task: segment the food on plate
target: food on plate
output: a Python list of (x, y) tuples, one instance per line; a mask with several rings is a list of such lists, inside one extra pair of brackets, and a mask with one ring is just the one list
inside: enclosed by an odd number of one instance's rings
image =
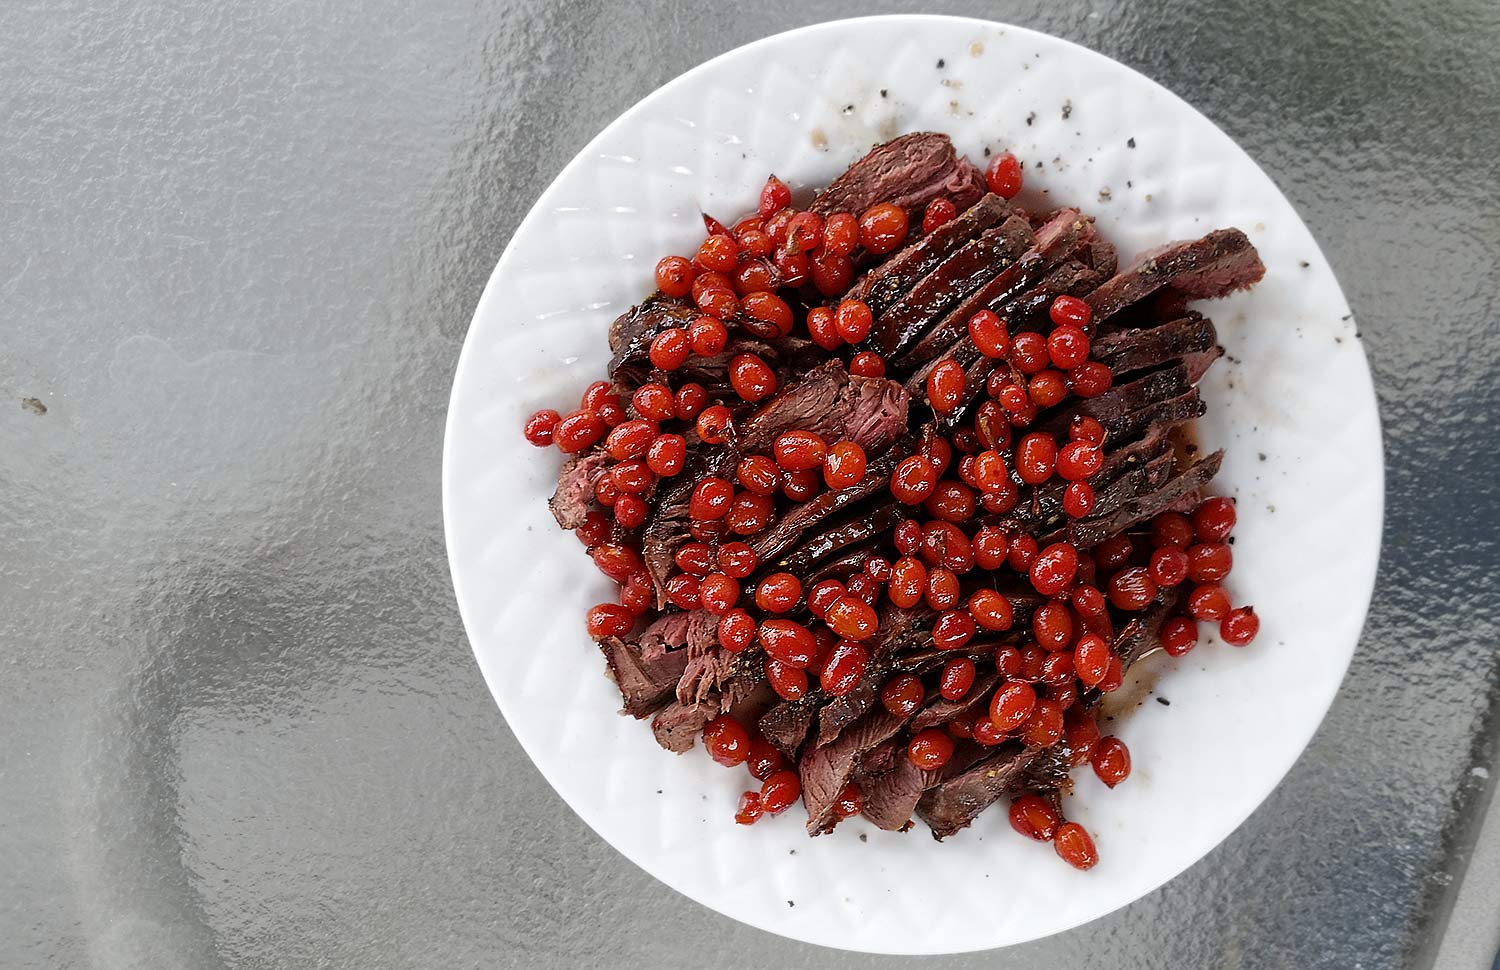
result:
[(1099, 705), (1143, 654), (1159, 647), (1174, 657), (1194, 649), (1204, 622), (1235, 647), (1254, 640), (1260, 620), (1231, 596), (1233, 501), (1207, 494), (1223, 455), (1199, 455), (1187, 432), (1206, 407), (1197, 383), (1221, 353), (1212, 322), (1188, 302), (1223, 296), (1256, 283), (1265, 271), (1249, 239), (1232, 227), (1156, 248), (1123, 265), (1087, 214), (1025, 195), (1021, 162), (1000, 152), (981, 171), (939, 133), (911, 133), (876, 147), (799, 209), (789, 186), (771, 176), (753, 213), (727, 226), (705, 215), (706, 234), (694, 253), (664, 256), (655, 266), (656, 293), (610, 326), (608, 375), (586, 388), (576, 409), (536, 411), (523, 427), (527, 440), (567, 455), (550, 508), (619, 591), (584, 618), (632, 717), (648, 721), (661, 747), (683, 753), (701, 739), (711, 758), (753, 778), (732, 816), (747, 825), (802, 804), (813, 836), (857, 814), (883, 830), (904, 831), (920, 820), (941, 840), (1000, 803), (1021, 835), (1051, 843), (1067, 863), (1085, 870), (1099, 859), (1091, 834), (1065, 816), (1072, 771), (1087, 767), (1109, 788), (1129, 782), (1131, 752), (1098, 724)]

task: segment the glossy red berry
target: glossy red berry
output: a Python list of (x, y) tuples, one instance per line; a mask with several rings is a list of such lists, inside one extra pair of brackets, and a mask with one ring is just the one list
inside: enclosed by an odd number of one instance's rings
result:
[(984, 355), (991, 358), (1004, 358), (1009, 351), (1010, 342), (1005, 323), (992, 311), (987, 309), (980, 311), (970, 318), (968, 325), (969, 336), (976, 348)]
[(1220, 622), (1220, 636), (1227, 643), (1234, 646), (1246, 646), (1255, 638), (1259, 629), (1259, 619), (1251, 606), (1236, 609), (1226, 614)]
[(904, 241), (908, 230), (908, 217), (906, 211), (900, 207), (889, 203), (878, 203), (863, 212), (858, 218), (860, 242), (867, 251), (876, 255), (882, 255), (893, 251)]
[(819, 674), (819, 682), (824, 692), (831, 696), (841, 696), (853, 690), (865, 672), (869, 657), (866, 649), (861, 643), (851, 640), (843, 639), (838, 641), (830, 652)]
[(860, 351), (854, 355), (849, 364), (848, 370), (851, 375), (866, 377), (881, 377), (885, 375), (886, 369), (886, 364), (884, 360), (879, 354), (872, 351)]
[(1096, 495), (1094, 489), (1089, 483), (1082, 481), (1075, 481), (1069, 483), (1064, 492), (1062, 502), (1064, 513), (1071, 518), (1084, 518), (1091, 513), (1096, 503)]
[(1163, 622), (1159, 635), (1159, 641), (1165, 652), (1174, 657), (1182, 656), (1188, 652), (1197, 644), (1198, 634), (1196, 622), (1190, 618), (1178, 616), (1169, 618)]
[(1031, 839), (1044, 842), (1052, 840), (1061, 821), (1061, 817), (1057, 810), (1046, 800), (1036, 795), (1025, 795), (1013, 801), (1009, 811), (1009, 819), (1012, 826), (1017, 832)]
[(695, 273), (691, 261), (681, 256), (665, 256), (655, 266), (655, 281), (658, 289), (667, 297), (680, 298), (687, 296), (691, 291)]
[(965, 373), (961, 365), (951, 359), (940, 362), (929, 374), (927, 381), (928, 402), (936, 414), (947, 414), (956, 409), (962, 398), (965, 385)]
[(1088, 361), (1079, 365), (1070, 372), (1070, 382), (1074, 393), (1083, 398), (1095, 397), (1109, 390), (1113, 383), (1113, 375), (1107, 366), (1096, 361)]
[(597, 605), (589, 609), (586, 618), (587, 631), (591, 637), (598, 638), (607, 636), (622, 637), (629, 634), (635, 623), (635, 615), (624, 606), (606, 603)]
[(1058, 827), (1054, 839), (1054, 845), (1058, 855), (1070, 865), (1079, 870), (1090, 870), (1098, 861), (1098, 855), (1092, 838), (1082, 826), (1073, 822), (1065, 822)]
[(858, 484), (865, 476), (867, 465), (867, 459), (863, 448), (857, 443), (850, 441), (835, 443), (828, 451), (824, 460), (823, 473), (826, 484), (832, 489), (846, 489)]
[(992, 700), (990, 710), (990, 718), (998, 729), (1005, 732), (1011, 732), (1020, 728), (1031, 715), (1035, 707), (1037, 700), (1034, 688), (1028, 683), (1017, 680), (1012, 680), (1003, 685), (995, 694)]
[(1055, 298), (1049, 309), (1049, 316), (1056, 327), (1071, 326), (1077, 328), (1086, 328), (1092, 319), (1092, 310), (1088, 303), (1082, 299), (1066, 295), (1062, 295)]
[(1044, 482), (1052, 475), (1058, 455), (1058, 448), (1053, 436), (1044, 432), (1032, 432), (1023, 437), (1016, 447), (1015, 459), (1016, 471), (1023, 482), (1034, 485)]
[(923, 771), (934, 771), (946, 764), (954, 752), (954, 744), (952, 738), (940, 728), (930, 728), (915, 734), (908, 746), (908, 756), (912, 764)]
[(1008, 599), (1001, 593), (993, 589), (979, 589), (970, 596), (967, 607), (976, 625), (986, 630), (999, 632), (1010, 629), (1013, 623), (1013, 608)]
[(598, 442), (606, 432), (606, 424), (596, 415), (588, 411), (578, 410), (563, 416), (554, 426), (553, 439), (560, 451), (570, 454), (580, 452)]
[(784, 811), (797, 801), (801, 794), (801, 783), (797, 772), (789, 770), (779, 770), (765, 779), (760, 794), (760, 805), (764, 814), (774, 816)]
[(763, 812), (760, 793), (753, 791), (744, 791), (740, 797), (734, 817), (736, 824), (747, 825), (754, 824), (762, 816)]
[(1236, 523), (1236, 509), (1233, 500), (1223, 497), (1213, 497), (1202, 502), (1194, 512), (1192, 518), (1192, 524), (1195, 535), (1200, 543), (1222, 543), (1232, 531)]
[(1008, 153), (995, 154), (988, 166), (985, 175), (987, 185), (990, 191), (1004, 199), (1014, 198), (1021, 190), (1023, 183), (1023, 175), (1022, 164), (1014, 154)]
[(768, 179), (761, 191), (758, 212), (762, 220), (768, 219), (789, 205), (791, 201), (791, 192), (788, 186), (772, 174)]
[(1047, 338), (1048, 353), (1053, 366), (1065, 371), (1072, 371), (1087, 360), (1091, 343), (1084, 331), (1073, 325), (1058, 326)]
[(1099, 739), (1093, 747), (1090, 760), (1094, 770), (1099, 779), (1110, 788), (1114, 788), (1129, 776), (1131, 765), (1129, 750), (1123, 741), (1113, 736), (1107, 736)]
[(1197, 620), (1222, 620), (1230, 611), (1230, 600), (1228, 594), (1219, 584), (1210, 582), (1197, 585), (1188, 596), (1188, 614)]
[(966, 657), (958, 657), (949, 660), (942, 669), (939, 682), (939, 694), (945, 699), (952, 701), (960, 700), (968, 693), (974, 682), (976, 674), (975, 662)]
[(710, 756), (718, 763), (731, 767), (744, 763), (749, 753), (750, 740), (749, 733), (739, 721), (728, 715), (720, 715), (708, 723), (704, 729), (703, 740)]
[(649, 351), (649, 357), (653, 366), (665, 371), (672, 371), (680, 367), (692, 353), (691, 343), (686, 331), (678, 328), (669, 328), (656, 335), (652, 340)]
[(528, 442), (538, 447), (547, 447), (553, 444), (554, 436), (554, 430), (561, 417), (558, 411), (551, 409), (540, 409), (532, 414), (525, 423), (523, 433)]
[(940, 197), (931, 201), (924, 211), (922, 223), (922, 233), (929, 233), (949, 222), (957, 216), (957, 208), (950, 199)]
[(1030, 579), (1037, 592), (1046, 597), (1056, 596), (1066, 591), (1071, 585), (1076, 574), (1079, 560), (1077, 550), (1069, 543), (1059, 542), (1050, 545), (1040, 551), (1030, 565)]
[(777, 465), (787, 471), (807, 471), (820, 468), (827, 456), (827, 446), (822, 437), (811, 431), (794, 430), (785, 432), (777, 437), (773, 445), (773, 452)]

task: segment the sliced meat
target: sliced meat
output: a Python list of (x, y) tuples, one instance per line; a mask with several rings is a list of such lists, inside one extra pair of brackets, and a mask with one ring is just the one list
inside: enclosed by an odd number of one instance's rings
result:
[(1179, 586), (1160, 590), (1155, 601), (1137, 617), (1125, 625), (1112, 643), (1113, 650), (1121, 659), (1123, 668), (1127, 669), (1158, 643), (1160, 629), (1166, 618), (1176, 611), (1184, 595), (1183, 589)]
[(860, 513), (857, 517), (843, 521), (838, 525), (826, 527), (785, 554), (776, 564), (778, 569), (802, 575), (822, 561), (855, 544), (889, 532), (904, 518), (906, 513), (900, 503), (893, 500), (873, 508), (857, 507), (853, 511)]
[(958, 700), (939, 699), (921, 709), (913, 716), (909, 729), (913, 733), (945, 724), (981, 704), (988, 704), (990, 694), (1000, 678), (994, 671), (979, 673), (967, 694)]
[(948, 196), (960, 210), (972, 205), (983, 193), (983, 180), (972, 164), (958, 156), (948, 136), (929, 132), (914, 132), (877, 146), (856, 162), (815, 198), (810, 210), (824, 216), (840, 211), (857, 215), (876, 203), (891, 203), (910, 209), (917, 208), (940, 196)]
[(1109, 443), (1106, 449), (1103, 464), (1094, 482), (1110, 482), (1166, 450), (1170, 452), (1169, 425), (1158, 424), (1150, 426), (1140, 437), (1117, 444)]
[(672, 557), (678, 547), (689, 539), (689, 504), (695, 484), (704, 474), (729, 475), (738, 454), (769, 452), (776, 437), (789, 429), (813, 430), (828, 441), (855, 440), (870, 456), (878, 456), (906, 431), (909, 398), (899, 384), (889, 380), (848, 375), (841, 361), (832, 359), (781, 391), (743, 423), (737, 434), (734, 449), (720, 448), (690, 458), (688, 467), (655, 497), (656, 506), (644, 532), (642, 554), (657, 590), (658, 607), (666, 606), (664, 584), (672, 570)]
[(1115, 246), (1096, 232), (1086, 244), (1083, 260), (1087, 265), (1098, 273), (1103, 280), (1115, 274), (1118, 268), (1118, 255)]
[(563, 529), (574, 530), (582, 526), (594, 501), (595, 487), (599, 479), (614, 464), (609, 456), (602, 449), (574, 456), (565, 463), (560, 471), (558, 485), (548, 505), (555, 519)]
[(862, 782), (890, 771), (897, 764), (897, 759), (905, 753), (899, 738), (893, 738), (876, 746), (862, 756), (856, 780)]
[[(903, 831), (909, 828), (922, 793), (961, 773), (986, 755), (987, 749), (971, 742), (961, 742), (948, 762), (939, 769), (928, 771), (917, 768), (898, 747), (888, 769), (861, 780), (864, 797), (862, 815), (878, 827), (887, 831)], [(869, 769), (868, 757), (862, 768)]]
[[(1077, 252), (1082, 241), (1097, 235), (1091, 220), (1071, 208), (1056, 214), (1037, 230), (1028, 249), (944, 314), (941, 319), (906, 350), (896, 355), (895, 360), (901, 367), (908, 368), (937, 359), (967, 335), (968, 320), (982, 309), (988, 308), (1011, 320), (1019, 319), (1019, 307), (1012, 304), (1043, 280), (1050, 269)], [(1013, 222), (1007, 222), (1002, 228), (1015, 226)]]
[[(909, 378), (905, 385), (914, 398), (925, 399), (926, 383), (930, 374), (942, 361), (952, 359), (965, 367), (965, 383), (959, 406), (937, 417), (937, 424), (943, 431), (951, 431), (968, 416), (970, 408), (982, 397), (988, 378), (999, 362), (982, 354), (967, 336), (967, 322), (952, 345), (943, 355), (926, 363)], [(1031, 319), (1039, 314), (1044, 316), (1048, 307), (1059, 295), (1080, 295), (1089, 291), (1099, 281), (1099, 274), (1079, 262), (1070, 260), (1052, 269), (1034, 286), (1018, 297), (1005, 303), (998, 312), (1013, 323), (1012, 332), (1035, 329)]]
[(702, 702), (721, 691), (725, 684), (736, 674), (736, 656), (723, 649), (718, 642), (717, 630), (718, 618), (700, 609), (683, 614), (689, 617), (685, 631), (687, 646), (688, 661), (676, 689), (677, 699), (683, 703)]
[(1108, 515), (1085, 518), (1071, 524), (1068, 531), (1075, 545), (1088, 547), (1171, 508), (1179, 499), (1200, 492), (1217, 473), (1222, 462), (1223, 452), (1219, 450), (1171, 479), (1158, 489), (1139, 496)]
[(1013, 743), (1003, 745), (987, 758), (965, 771), (937, 785), (922, 796), (917, 808), (917, 815), (931, 828), (934, 838), (941, 840), (966, 827), (983, 811), (1006, 794), (1020, 790), (1027, 779), (1029, 766), (1048, 749), (1026, 748)]
[(845, 729), (871, 708), (878, 698), (888, 668), (882, 661), (868, 663), (860, 679), (848, 693), (832, 699), (818, 711), (819, 730), (817, 743), (821, 746), (831, 743)]
[(1231, 228), (1216, 230), (1197, 240), (1170, 243), (1142, 254), (1128, 267), (1102, 285), (1087, 298), (1095, 321), (1100, 321), (1168, 286), (1189, 298), (1218, 298), (1253, 285), (1264, 276), (1264, 268), (1255, 249), (1242, 231)]
[(762, 735), (783, 754), (794, 760), (817, 716), (817, 710), (811, 703), (782, 701), (770, 708), (757, 722)]
[(702, 611), (687, 612), (675, 611), (659, 616), (648, 625), (638, 640), (643, 657), (649, 660), (658, 658), (670, 650), (688, 645), (690, 628), (694, 625), (695, 614)]
[(893, 448), (880, 458), (868, 465), (866, 474), (860, 482), (849, 488), (828, 490), (786, 511), (769, 526), (748, 540), (758, 559), (764, 561), (772, 559), (795, 543), (811, 528), (815, 527), (841, 510), (876, 493), (887, 486), (896, 462), (909, 453), (909, 449)]
[(1149, 405), (1122, 415), (1111, 415), (1101, 421), (1108, 435), (1120, 439), (1132, 438), (1143, 433), (1152, 426), (1176, 426), (1201, 417), (1207, 409), (1197, 389), (1193, 389), (1165, 401)]
[(662, 706), (670, 697), (688, 659), (685, 651), (666, 653), (651, 659), (643, 658), (642, 651), (636, 645), (615, 637), (604, 637), (599, 644), (607, 662), (610, 674), (618, 687), (624, 701), (624, 712), (638, 718), (644, 718)]
[(1209, 350), (1216, 346), (1217, 336), (1212, 322), (1200, 314), (1192, 313), (1180, 319), (1153, 328), (1118, 331), (1100, 336), (1090, 347), (1090, 359), (1106, 364), (1116, 377), (1153, 367), (1191, 354)]
[(607, 369), (612, 379), (622, 370), (637, 372), (635, 384), (639, 383), (639, 374), (650, 371), (648, 352), (652, 340), (663, 331), (672, 328), (685, 328), (702, 313), (689, 301), (657, 296), (629, 309), (612, 323), (609, 329), (609, 344), (613, 355)]
[(953, 253), (897, 300), (875, 321), (869, 341), (888, 359), (915, 342), (932, 324), (935, 318), (1016, 261), (1027, 249), (1033, 238), (1028, 227), (1016, 219), (1010, 219), (1001, 225), (988, 230)]
[(849, 375), (840, 360), (830, 360), (780, 392), (738, 429), (737, 450), (741, 453), (768, 452), (776, 437), (790, 429), (812, 430), (828, 441), (850, 440), (859, 443), (870, 456), (880, 453), (905, 432), (909, 399), (898, 383), (882, 378), (869, 378)]
[(845, 298), (861, 300), (878, 316), (922, 277), (933, 269), (945, 258), (990, 227), (1000, 223), (1011, 211), (1008, 204), (997, 195), (987, 194), (974, 205), (954, 219), (895, 253), (864, 275), (847, 294)]
[(1093, 417), (1109, 428), (1109, 422), (1152, 405), (1170, 400), (1191, 390), (1192, 386), (1185, 367), (1179, 364), (1150, 372), (1128, 383), (1117, 385), (1102, 394), (1087, 399), (1073, 399), (1037, 423), (1037, 429), (1065, 438), (1074, 416)]
[(703, 703), (685, 704), (674, 700), (661, 709), (652, 720), (652, 730), (659, 745), (665, 749), (680, 754), (690, 749), (703, 729), (719, 712), (717, 704)]
[(1182, 364), (1186, 369), (1190, 383), (1197, 384), (1212, 364), (1218, 360), (1225, 352), (1222, 347), (1216, 345), (1206, 349), (1184, 355), (1182, 359)]
[(682, 704), (702, 703), (719, 694), (725, 685), (736, 673), (735, 656), (715, 645), (707, 650), (687, 651), (688, 659), (681, 677), (676, 687), (676, 697)]
[[(713, 396), (722, 396), (731, 401), (735, 399), (729, 377), (730, 364), (734, 358), (744, 354), (754, 354), (763, 360), (779, 374), (799, 374), (812, 357), (808, 350), (812, 342), (790, 337), (773, 341), (766, 341), (731, 330), (732, 336), (721, 353), (709, 357), (691, 356), (672, 375), (673, 384), (689, 382), (701, 384)], [(610, 376), (618, 387), (630, 391), (649, 380), (654, 370), (646, 349), (610, 368)]]
[(818, 835), (831, 830), (835, 822), (833, 808), (839, 794), (851, 779), (863, 754), (897, 734), (905, 721), (878, 706), (841, 734), (838, 739), (826, 746), (811, 746), (804, 752), (799, 765), (803, 800), (808, 813), (807, 829), (811, 835)]

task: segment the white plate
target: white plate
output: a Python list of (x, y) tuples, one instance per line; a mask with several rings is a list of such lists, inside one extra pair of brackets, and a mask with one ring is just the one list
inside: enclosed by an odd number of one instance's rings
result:
[[(725, 54), (660, 88), (614, 122), (565, 167), (517, 230), (482, 295), (457, 368), (447, 425), (443, 474), (446, 536), (457, 597), (482, 673), (515, 734), (554, 788), (602, 837), (663, 882), (717, 911), (775, 933), (830, 946), (884, 953), (943, 953), (1013, 944), (1075, 926), (1137, 899), (1201, 858), (1248, 816), (1290, 768), (1327, 710), (1353, 653), (1373, 585), (1382, 522), (1382, 454), (1372, 379), (1347, 306), (1318, 245), (1276, 186), (1224, 133), (1180, 99), (1127, 67), (1062, 40), (993, 22), (922, 16), (893, 16), (824, 24), (772, 37)], [(1016, 837), (999, 808), (941, 845), (920, 826), (901, 836), (855, 822), (809, 841), (797, 810), (749, 828), (732, 823), (733, 805), (750, 776), (714, 765), (698, 748), (681, 758), (658, 749), (647, 726), (616, 714), (621, 701), (583, 627), (584, 610), (610, 593), (574, 538), (557, 530), (545, 507), (560, 460), (523, 442), (522, 421), (536, 407), (568, 408), (604, 370), (608, 321), (652, 290), (652, 265), (661, 254), (690, 252), (702, 235), (699, 208), (727, 221), (752, 207), (770, 171), (801, 189), (826, 183), (879, 139), (922, 129), (946, 131), (971, 158), (1002, 145), (1027, 160), (1027, 189), (1091, 211), (1125, 258), (1146, 247), (1227, 226), (1242, 227), (1260, 250), (1268, 275), (1252, 292), (1207, 305), (1229, 354), (1206, 378), (1202, 443), (1230, 449), (1217, 488), (1239, 498), (1234, 596), (1257, 607), (1263, 623), (1258, 642), (1242, 651), (1209, 641), (1180, 661), (1154, 664), (1170, 706), (1148, 703), (1116, 728), (1134, 753), (1133, 777), (1111, 792), (1084, 770), (1067, 811), (1095, 834), (1102, 862), (1086, 874), (1064, 866), (1049, 847)]]

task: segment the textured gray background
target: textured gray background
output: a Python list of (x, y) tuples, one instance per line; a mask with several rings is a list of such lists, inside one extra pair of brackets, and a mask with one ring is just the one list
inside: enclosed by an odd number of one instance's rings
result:
[[(662, 82), (718, 52), (789, 26), (899, 5), (765, 2), (745, 6), (390, 0), (354, 3), (6, 0), (0, 8), (0, 756), (0, 968), (897, 966), (788, 942), (725, 920), (660, 886), (599, 841), (554, 796), (514, 742), (477, 675), (450, 592), (440, 527), (439, 460), (447, 387), (473, 305), (511, 230), (556, 170), (606, 122)], [(1051, 1), (939, 6), (1043, 29), (1102, 50), (1179, 91), (1237, 138), (1289, 194), (1328, 253), (1362, 326), (1386, 424), (1389, 476), (1385, 553), (1369, 625), (1345, 687), (1316, 740), (1282, 787), (1229, 842), (1163, 890), (1082, 930), (1011, 950), (929, 962), (950, 967), (1397, 967), (1429, 961), (1488, 795), (1497, 687), (1497, 294), (1500, 290), (1500, 7), (1490, 0), (1335, 2), (1206, 0), (1138, 5)]]

